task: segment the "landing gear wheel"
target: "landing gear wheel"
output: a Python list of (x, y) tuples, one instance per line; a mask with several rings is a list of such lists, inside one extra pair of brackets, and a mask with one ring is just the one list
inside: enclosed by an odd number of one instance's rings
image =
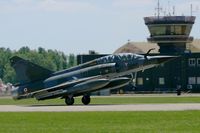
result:
[(177, 90), (177, 96), (180, 96), (181, 94), (181, 90)]
[(91, 101), (90, 96), (83, 96), (82, 98), (82, 102), (84, 105), (88, 105), (90, 102)]
[(73, 105), (74, 103), (74, 98), (72, 97), (66, 97), (65, 99), (65, 103), (68, 105)]

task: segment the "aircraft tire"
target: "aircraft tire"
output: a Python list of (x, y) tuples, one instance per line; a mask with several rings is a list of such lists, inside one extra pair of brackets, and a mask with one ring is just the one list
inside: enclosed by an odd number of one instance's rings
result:
[(90, 102), (91, 101), (90, 96), (86, 95), (88, 96), (83, 96), (82, 98), (82, 102), (84, 105), (88, 105)]
[(65, 99), (65, 103), (68, 105), (73, 105), (74, 103), (74, 98), (72, 97), (66, 97)]

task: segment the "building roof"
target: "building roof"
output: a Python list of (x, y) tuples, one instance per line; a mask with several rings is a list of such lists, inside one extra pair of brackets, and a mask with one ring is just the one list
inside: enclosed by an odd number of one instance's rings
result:
[(133, 53), (142, 54), (146, 53), (149, 49), (154, 48), (156, 49), (151, 52), (154, 53), (158, 53), (159, 47), (158, 45), (154, 43), (142, 42), (129, 42), (127, 43), (121, 47), (117, 49), (114, 53), (114, 54), (121, 53)]
[(193, 44), (188, 45), (189, 49), (194, 53), (200, 52), (200, 39), (196, 39), (191, 43)]
[[(156, 49), (151, 52), (152, 53), (159, 53), (159, 47), (156, 43), (142, 42), (129, 42), (119, 48), (114, 52), (114, 54), (121, 53), (133, 53), (142, 54), (146, 53), (149, 49), (154, 48)], [(196, 52), (200, 52), (200, 39), (195, 39), (192, 43), (187, 45), (187, 49), (191, 50), (191, 52), (196, 53)]]

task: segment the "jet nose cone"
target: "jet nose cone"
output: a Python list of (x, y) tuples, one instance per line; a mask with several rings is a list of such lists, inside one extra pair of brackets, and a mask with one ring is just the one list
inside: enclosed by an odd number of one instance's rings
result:
[(175, 59), (179, 56), (161, 56), (157, 58), (158, 65), (159, 64), (166, 63), (167, 62)]

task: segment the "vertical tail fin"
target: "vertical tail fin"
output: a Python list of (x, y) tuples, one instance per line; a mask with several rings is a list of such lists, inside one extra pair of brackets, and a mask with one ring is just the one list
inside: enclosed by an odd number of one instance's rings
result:
[(30, 82), (31, 82), (42, 79), (46, 78), (51, 75), (50, 74), (54, 73), (52, 71), (35, 64), (27, 60), (21, 58), (17, 56), (13, 56), (15, 57), (10, 58), (10, 61), (11, 65), (14, 69), (16, 73), (17, 77), (17, 80), (21, 83), (19, 84), (24, 84)]

